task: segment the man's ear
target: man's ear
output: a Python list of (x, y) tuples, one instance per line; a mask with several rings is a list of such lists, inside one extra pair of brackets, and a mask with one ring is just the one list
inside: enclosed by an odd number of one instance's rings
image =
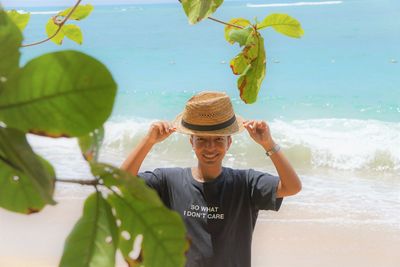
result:
[(189, 140), (193, 148), (193, 140), (194, 136), (192, 135), (191, 134)]
[(227, 146), (227, 151), (229, 149), (232, 143), (232, 138), (233, 137), (229, 136), (227, 138), (228, 143)]

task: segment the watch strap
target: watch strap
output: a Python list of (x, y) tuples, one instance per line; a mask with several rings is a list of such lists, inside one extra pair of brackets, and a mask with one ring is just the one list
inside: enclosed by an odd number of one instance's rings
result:
[(280, 146), (277, 144), (271, 149), (266, 151), (266, 155), (269, 157), (280, 150)]

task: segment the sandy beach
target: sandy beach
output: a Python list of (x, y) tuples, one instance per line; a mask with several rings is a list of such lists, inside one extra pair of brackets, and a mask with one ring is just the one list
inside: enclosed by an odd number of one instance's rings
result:
[[(306, 32), (302, 39), (290, 39), (270, 29), (261, 31), (266, 49), (266, 76), (255, 104), (248, 105), (241, 100), (238, 85), (239, 76), (232, 74), (230, 62), (243, 48), (227, 43), (224, 37), (224, 26), (208, 20), (190, 27), (178, 0), (142, 0), (148, 4), (120, 5), (116, 2), (138, 2), (134, 0), (95, 0), (109, 5), (97, 5), (88, 19), (77, 24), (83, 29), (84, 44), (79, 46), (67, 39), (60, 47), (51, 42), (21, 49), (20, 66), (47, 52), (73, 49), (87, 54), (106, 64), (119, 86), (112, 114), (104, 125), (105, 135), (99, 158), (100, 162), (119, 166), (147, 132), (152, 122), (162, 120), (172, 121), (183, 110), (185, 102), (196, 93), (205, 90), (225, 91), (231, 98), (236, 113), (246, 119), (262, 119), (268, 122), (273, 136), (301, 178), (304, 187), (298, 195), (285, 199), (280, 212), (260, 212), (253, 238), (252, 267), (400, 267), (400, 45), (399, 1), (312, 1), (305, 2), (281, 0), (253, 6), (247, 1), (226, 1), (218, 10), (215, 17), (227, 22), (236, 17), (262, 21), (269, 13), (287, 13), (299, 20)], [(81, 215), (84, 200), (93, 189), (76, 185), (56, 183), (56, 205), (47, 207), (39, 213), (26, 216), (0, 209), (0, 267), (56, 267), (61, 259), (65, 239)], [(57, 178), (68, 179), (92, 179), (92, 175), (75, 138), (46, 138), (28, 134), (28, 140), (35, 151), (54, 166)], [(152, 170), (158, 167), (189, 167), (197, 163), (187, 135), (174, 134), (162, 143), (154, 147), (141, 166), (142, 170)], [(254, 169), (276, 174), (275, 168), (263, 149), (246, 134), (233, 135), (233, 143), (225, 158), (224, 166), (239, 169)], [(24, 34), (24, 43), (33, 43), (45, 36), (45, 25), (52, 15), (65, 8), (59, 1), (8, 0), (0, 2), (7, 9), (15, 8), (32, 14)], [(127, 266), (119, 254), (116, 266)], [(25, 6), (24, 2), (31, 2), (32, 6)]]
[[(400, 256), (398, 252), (400, 245), (400, 229), (371, 224), (358, 224), (354, 225), (323, 222), (323, 215), (310, 211), (296, 211), (294, 206), (290, 204), (283, 205), (279, 212), (261, 213), (253, 237), (252, 267), (259, 267), (269, 266), (278, 267), (291, 267), (328, 266), (374, 267), (378, 266), (387, 267), (400, 267)], [(63, 198), (58, 200), (58, 205), (51, 207), (47, 207), (40, 213), (26, 216), (0, 210), (0, 267), (50, 267), (57, 266), (62, 253), (64, 241), (76, 221), (80, 216), (84, 198)], [(116, 266), (126, 266), (119, 256)], [(318, 223), (318, 216), (322, 221)]]

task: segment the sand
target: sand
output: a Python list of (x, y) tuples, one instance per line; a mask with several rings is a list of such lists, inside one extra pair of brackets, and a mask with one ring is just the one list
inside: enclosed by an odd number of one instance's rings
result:
[[(400, 228), (384, 225), (359, 223), (351, 224), (330, 223), (323, 220), (309, 220), (319, 216), (323, 219), (323, 214), (302, 211), (298, 213), (290, 203), (282, 206), (281, 211), (264, 213), (257, 223), (253, 238), (253, 244), (252, 267), (259, 267), (269, 266), (278, 267), (308, 267), (312, 266), (337, 267), (353, 266), (372, 267), (400, 267)], [(58, 200), (58, 205), (51, 207), (47, 207), (40, 213), (27, 216), (0, 210), (0, 267), (52, 267), (57, 265), (62, 254), (64, 240), (81, 214), (84, 199), (78, 198), (74, 199), (64, 198)], [(126, 266), (122, 261), (118, 260), (117, 266)]]

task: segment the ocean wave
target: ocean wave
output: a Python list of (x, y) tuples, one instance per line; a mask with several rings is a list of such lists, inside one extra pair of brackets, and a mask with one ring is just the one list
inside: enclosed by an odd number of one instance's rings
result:
[[(369, 120), (341, 119), (312, 119), (290, 121), (274, 120), (269, 123), (274, 140), (281, 146), (285, 154), (297, 169), (307, 171), (324, 170), (359, 171), (371, 175), (386, 173), (397, 176), (400, 174), (400, 123)], [(145, 136), (149, 126), (154, 120), (133, 118), (108, 121), (105, 125), (105, 138), (101, 149), (100, 160), (114, 165), (119, 166), (138, 142)], [(58, 172), (71, 177), (87, 177), (91, 172), (82, 159), (76, 140), (63, 138), (55, 139), (39, 137), (30, 135), (28, 139), (36, 151), (56, 165)], [(170, 138), (155, 146), (146, 159), (144, 167), (151, 169), (160, 166), (189, 166), (195, 164), (196, 160), (191, 147), (188, 136), (181, 134), (173, 134)], [(226, 156), (224, 164), (229, 167), (242, 168), (265, 168), (267, 162), (263, 149), (250, 138), (246, 132), (233, 136), (233, 143)]]
[[(281, 146), (291, 161), (299, 167), (312, 168), (328, 168), (342, 170), (353, 170), (400, 171), (400, 123), (369, 120), (341, 119), (314, 119), (312, 120), (297, 120), (289, 122), (275, 120), (269, 123), (274, 138)], [(136, 119), (137, 120), (113, 121), (106, 123), (106, 134), (103, 147), (109, 153), (116, 155), (126, 155), (140, 140), (146, 133), (152, 120)], [(264, 158), (259, 156), (262, 152), (259, 146), (252, 141), (246, 133), (233, 136), (233, 144), (226, 157), (228, 164), (245, 167), (264, 163)], [(191, 151), (187, 135), (177, 134), (172, 136), (154, 149), (151, 156), (155, 161), (161, 161), (165, 163), (170, 163), (175, 160), (183, 163)], [(170, 155), (174, 155), (173, 160)]]
[(296, 6), (311, 6), (328, 5), (332, 5), (341, 4), (344, 2), (342, 1), (325, 1), (321, 2), (304, 2), (286, 3), (281, 3), (263, 4), (253, 4), (249, 3), (245, 6), (254, 8), (263, 7), (277, 7)]

